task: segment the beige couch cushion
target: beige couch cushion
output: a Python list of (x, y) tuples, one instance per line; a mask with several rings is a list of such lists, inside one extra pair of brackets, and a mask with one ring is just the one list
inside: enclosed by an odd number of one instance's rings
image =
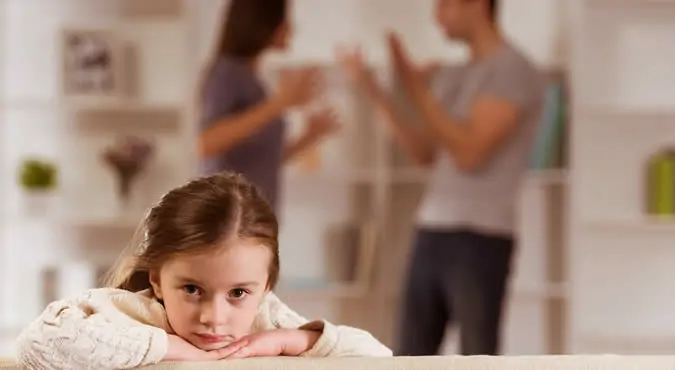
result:
[[(629, 356), (599, 355), (595, 356), (502, 356), (488, 357), (484, 356), (468, 357), (457, 356), (373, 358), (326, 358), (320, 359), (298, 358), (262, 358), (204, 363), (165, 363), (148, 367), (144, 369), (161, 370), (181, 370), (185, 369), (204, 370), (300, 370), (311, 369), (334, 370), (375, 370), (379, 369), (386, 370), (406, 369), (419, 370), (441, 370), (456, 369), (479, 370), (509, 369), (518, 370), (569, 370), (573, 369), (594, 370), (616, 370), (629, 369), (652, 370), (675, 370), (675, 356)], [(14, 364), (10, 359), (0, 360), (0, 370), (17, 370), (22, 369)]]

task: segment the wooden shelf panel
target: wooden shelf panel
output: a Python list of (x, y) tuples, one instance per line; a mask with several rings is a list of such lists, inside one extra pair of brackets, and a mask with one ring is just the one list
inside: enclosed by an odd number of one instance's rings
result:
[(159, 113), (164, 114), (169, 113), (180, 114), (186, 107), (180, 103), (162, 102), (146, 102), (138, 100), (81, 99), (40, 99), (20, 98), (22, 99), (8, 98), (10, 99), (0, 100), (0, 110), (31, 111), (66, 111), (128, 113)]
[(378, 178), (378, 173), (373, 169), (353, 169), (351, 170), (340, 170), (332, 171), (326, 170), (314, 172), (290, 171), (287, 170), (284, 174), (284, 181), (291, 183), (300, 183), (306, 186), (312, 183), (323, 186), (335, 184), (342, 185), (352, 183), (375, 183)]
[(643, 232), (647, 233), (662, 232), (675, 233), (675, 216), (665, 216), (661, 217), (655, 216), (643, 216), (645, 217), (625, 218), (615, 218), (609, 217), (605, 219), (589, 220), (584, 221), (581, 223), (591, 229), (615, 232)]
[(672, 125), (675, 115), (675, 100), (672, 106), (666, 105), (655, 105), (651, 106), (647, 105), (613, 104), (593, 104), (580, 106), (576, 111), (577, 117), (581, 119), (608, 121), (613, 124), (618, 123), (626, 123), (642, 125), (649, 121), (662, 122)]
[(103, 215), (89, 214), (85, 213), (63, 212), (49, 208), (51, 205), (46, 207), (42, 214), (20, 214), (5, 212), (4, 219), (5, 223), (35, 223), (46, 222), (70, 228), (81, 228), (85, 229), (90, 228), (121, 229), (133, 229), (137, 228), (145, 215), (139, 213), (133, 214)]
[[(182, 0), (116, 0), (121, 2), (120, 3), (123, 15), (130, 18), (144, 18), (167, 17), (180, 17), (183, 11), (183, 7)], [(109, 0), (101, 0), (104, 1), (111, 1)]]
[(275, 292), (281, 299), (306, 299), (311, 300), (349, 298), (358, 298), (364, 296), (368, 293), (367, 287), (361, 284), (355, 283), (330, 282), (317, 280), (308, 281), (306, 280), (298, 281), (290, 280), (284, 281), (282, 278)]
[(565, 283), (557, 283), (535, 282), (535, 283), (515, 281), (511, 283), (511, 290), (513, 293), (513, 298), (516, 299), (542, 300), (557, 299), (567, 299), (569, 295), (568, 285)]
[(563, 185), (567, 183), (568, 179), (568, 171), (564, 169), (545, 169), (541, 170), (531, 170), (528, 174), (526, 181), (532, 183), (536, 183), (542, 185)]
[[(539, 183), (543, 185), (550, 185), (563, 184), (567, 182), (567, 170), (563, 169), (543, 169), (541, 170), (530, 170), (526, 177), (526, 181)], [(430, 172), (428, 169), (412, 167), (407, 168), (394, 168), (391, 174), (391, 181), (395, 183), (425, 183), (428, 179)]]
[(650, 352), (661, 355), (675, 353), (675, 336), (660, 336), (630, 335), (618, 333), (599, 333), (585, 334), (579, 339), (579, 343), (591, 351), (595, 351), (606, 352), (610, 351), (615, 353), (619, 352), (623, 354), (643, 354)]

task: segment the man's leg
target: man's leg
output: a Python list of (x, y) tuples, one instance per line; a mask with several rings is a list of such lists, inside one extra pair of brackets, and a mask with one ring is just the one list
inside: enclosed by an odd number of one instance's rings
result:
[(448, 271), (444, 280), (451, 294), (451, 300), (460, 328), (460, 338), (461, 354), (466, 355), (499, 355), (503, 303), (509, 275), (514, 244), (512, 239), (490, 236), (469, 232), (461, 232), (456, 235), (458, 239), (449, 252), (454, 254), (455, 262), (452, 269)]
[(438, 250), (443, 249), (441, 234), (427, 231), (418, 231), (412, 252), (412, 260), (410, 264), (407, 281), (403, 295), (401, 319), (395, 352), (395, 356), (429, 356), (437, 354), (442, 343), (447, 323), (450, 317), (450, 311), (443, 294), (439, 270), (444, 267), (439, 265)]

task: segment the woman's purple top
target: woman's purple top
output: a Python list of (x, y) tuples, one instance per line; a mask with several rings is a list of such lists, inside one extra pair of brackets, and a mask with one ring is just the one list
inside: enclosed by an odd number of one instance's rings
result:
[[(230, 149), (217, 154), (203, 160), (200, 171), (206, 175), (226, 170), (241, 173), (261, 190), (276, 210), (277, 204), (281, 169), (283, 160), (283, 153), (285, 133), (285, 121), (280, 117), (265, 126), (252, 136)], [(206, 83), (203, 99), (202, 113), (200, 125), (200, 131), (205, 130), (222, 118), (237, 114), (262, 102), (267, 98), (267, 93), (258, 77), (251, 68), (242, 61), (232, 58), (221, 58), (214, 67)]]

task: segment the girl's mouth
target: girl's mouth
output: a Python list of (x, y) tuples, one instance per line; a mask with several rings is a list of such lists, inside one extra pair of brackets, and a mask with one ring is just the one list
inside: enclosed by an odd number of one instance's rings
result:
[(231, 342), (235, 340), (234, 339), (231, 335), (224, 335), (204, 334), (195, 334), (203, 341), (209, 343)]

